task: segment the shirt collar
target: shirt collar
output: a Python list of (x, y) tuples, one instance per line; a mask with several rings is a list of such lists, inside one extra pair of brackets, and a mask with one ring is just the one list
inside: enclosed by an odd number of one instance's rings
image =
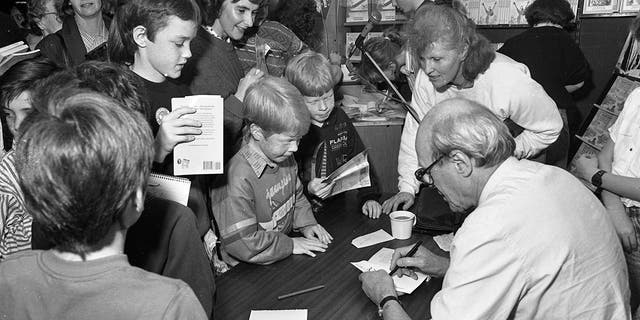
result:
[(246, 145), (239, 151), (243, 157), (247, 160), (257, 177), (261, 177), (264, 171), (267, 167), (276, 168), (279, 166), (270, 160), (266, 159), (262, 152), (260, 152), (251, 142)]
[(216, 33), (212, 26), (202, 26), (208, 33), (219, 39), (228, 43), (231, 43), (231, 41), (230, 37), (228, 37), (225, 39), (224, 39)]

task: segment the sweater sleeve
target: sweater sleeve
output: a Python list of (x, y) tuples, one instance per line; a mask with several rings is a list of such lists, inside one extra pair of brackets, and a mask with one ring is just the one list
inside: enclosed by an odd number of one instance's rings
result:
[(294, 211), (293, 228), (296, 229), (302, 228), (311, 225), (318, 224), (315, 218), (310, 204), (304, 193), (303, 185), (299, 179), (296, 173), (296, 198)]
[(516, 144), (515, 156), (529, 158), (537, 154), (556, 141), (563, 127), (563, 123), (555, 102), (548, 96), (543, 88), (526, 74), (522, 72), (509, 71), (505, 69), (506, 72), (496, 72), (502, 79), (495, 79), (492, 92), (494, 104), (494, 108), (498, 108), (497, 112), (504, 117), (508, 117), (525, 130), (515, 138)]
[[(414, 173), (418, 168), (417, 154), (415, 148), (416, 137), (419, 124), (413, 117), (407, 114), (402, 132), (398, 158), (398, 168), (399, 178), (398, 188), (400, 192), (407, 192), (411, 194), (417, 194), (419, 190), (420, 184), (415, 177)], [(432, 86), (423, 70), (419, 70), (416, 79), (414, 90), (412, 97), (412, 106), (420, 118), (422, 119), (433, 106), (428, 91)]]
[(197, 232), (194, 216), (187, 208), (175, 206), (177, 208), (184, 208), (183, 212), (177, 214), (178, 218), (170, 234), (169, 245), (166, 264), (162, 274), (169, 277), (185, 281), (191, 288), (200, 302), (206, 314), (209, 318), (213, 318), (213, 306), (215, 291), (215, 283), (214, 276), (204, 249)]
[(253, 188), (249, 177), (243, 177), (241, 170), (253, 170), (247, 165), (240, 168), (232, 165), (229, 173), (228, 194), (225, 199), (213, 207), (214, 215), (219, 228), (223, 246), (228, 253), (238, 260), (258, 264), (270, 264), (287, 257), (293, 253), (293, 240), (285, 234), (277, 231), (267, 231), (258, 224)]

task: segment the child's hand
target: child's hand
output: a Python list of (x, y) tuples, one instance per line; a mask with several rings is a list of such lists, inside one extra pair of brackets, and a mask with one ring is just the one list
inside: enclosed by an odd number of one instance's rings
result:
[(250, 85), (254, 83), (260, 79), (264, 76), (264, 72), (256, 68), (252, 68), (252, 69), (248, 71), (246, 75), (240, 81), (237, 89), (235, 95), (237, 99), (243, 102), (246, 91)]
[(321, 252), (325, 252), (327, 245), (315, 239), (309, 239), (301, 237), (292, 238), (293, 242), (293, 254), (306, 254), (312, 257), (316, 256), (312, 251)]
[(362, 213), (370, 218), (375, 219), (379, 218), (382, 212), (382, 207), (377, 201), (373, 200), (367, 200), (362, 207)]
[(183, 115), (188, 114), (192, 114), (196, 112), (196, 108), (185, 107), (176, 110), (170, 113), (163, 118), (160, 125), (159, 130), (155, 138), (154, 145), (155, 152), (154, 161), (162, 163), (168, 154), (172, 152), (174, 147), (180, 143), (192, 141), (195, 139), (195, 135), (199, 135), (202, 133), (201, 129), (197, 129), (202, 126), (199, 121), (187, 118), (182, 118)]
[(322, 199), (325, 199), (331, 192), (335, 184), (335, 182), (328, 183), (324, 183), (322, 182), (323, 178), (313, 178), (309, 183), (307, 188), (310, 193)]
[(305, 238), (312, 240), (318, 240), (324, 244), (329, 244), (333, 238), (322, 226), (318, 224), (311, 225), (301, 228), (300, 232), (304, 235)]

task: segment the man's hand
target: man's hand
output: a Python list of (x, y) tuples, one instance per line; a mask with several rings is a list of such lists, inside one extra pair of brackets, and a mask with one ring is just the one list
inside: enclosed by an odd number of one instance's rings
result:
[(610, 217), (611, 217), (616, 231), (622, 243), (623, 247), (626, 252), (632, 252), (638, 249), (638, 241), (634, 226), (632, 222), (626, 213), (627, 212), (619, 212), (617, 213), (609, 212)]
[(591, 157), (586, 155), (582, 155), (577, 159), (575, 160), (576, 172), (577, 176), (585, 180), (590, 181), (592, 176), (598, 171), (598, 160), (595, 156)]
[(172, 152), (174, 147), (180, 143), (192, 141), (195, 139), (195, 135), (200, 135), (202, 132), (200, 128), (201, 124), (199, 121), (187, 118), (182, 118), (183, 115), (196, 113), (196, 108), (184, 107), (173, 111), (164, 117), (161, 122), (158, 132), (155, 137), (154, 146), (155, 152), (154, 161), (162, 163), (168, 154)]
[(412, 245), (396, 249), (392, 257), (390, 269), (392, 270), (397, 266), (401, 268), (395, 273), (399, 276), (407, 275), (414, 279), (418, 279), (413, 269), (413, 268), (417, 269), (426, 274), (438, 277), (443, 277), (449, 266), (449, 259), (434, 254), (421, 245), (413, 256), (414, 257), (405, 257), (412, 248), (414, 246)]
[(415, 196), (407, 192), (399, 192), (399, 193), (388, 199), (382, 204), (382, 209), (383, 213), (388, 214), (392, 212), (397, 210), (399, 206), (403, 204), (402, 210), (406, 210), (410, 208), (414, 204)]
[(332, 190), (335, 185), (335, 182), (327, 183), (322, 183), (323, 179), (321, 178), (313, 178), (308, 184), (307, 188), (310, 194), (314, 195), (322, 199), (324, 199), (330, 194)]
[(391, 277), (388, 273), (383, 270), (376, 270), (378, 271), (365, 272), (359, 275), (359, 279), (362, 283), (362, 289), (372, 302), (378, 305), (381, 300), (385, 297), (390, 295), (395, 296), (397, 295), (393, 281)]
[(301, 237), (292, 238), (293, 242), (293, 254), (305, 254), (313, 257), (317, 256), (312, 252), (325, 252), (327, 245), (315, 239), (309, 239)]
[(375, 219), (379, 218), (382, 212), (382, 207), (377, 201), (373, 200), (367, 200), (362, 207), (362, 213), (370, 218)]
[(312, 240), (316, 240), (326, 245), (332, 242), (333, 238), (322, 226), (318, 224), (307, 226), (300, 229), (300, 231), (304, 236), (306, 238)]
[(264, 72), (256, 68), (252, 68), (252, 69), (248, 71), (246, 75), (240, 81), (237, 89), (235, 95), (238, 100), (243, 101), (247, 90), (249, 86), (259, 80), (264, 76)]

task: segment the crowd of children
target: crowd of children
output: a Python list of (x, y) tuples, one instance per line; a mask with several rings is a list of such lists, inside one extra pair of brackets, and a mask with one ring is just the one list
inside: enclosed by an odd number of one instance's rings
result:
[[(87, 61), (67, 70), (45, 57), (20, 62), (5, 75), (2, 88), (3, 107), (16, 149), (4, 154), (0, 167), (0, 202), (2, 209), (0, 235), (0, 279), (3, 289), (0, 315), (19, 318), (27, 313), (64, 318), (84, 318), (100, 300), (105, 308), (117, 306), (119, 319), (143, 314), (195, 319), (213, 317), (214, 275), (206, 254), (215, 261), (218, 254), (231, 266), (240, 261), (267, 265), (295, 253), (311, 255), (328, 249), (333, 237), (315, 220), (310, 197), (318, 208), (333, 186), (320, 181), (365, 148), (350, 120), (342, 110), (334, 108), (335, 73), (327, 57), (309, 50), (289, 60), (285, 77), (271, 77), (254, 68), (244, 74), (228, 39), (241, 39), (246, 25), (252, 25), (259, 2), (246, 0), (203, 1), (185, 0), (131, 0), (119, 8), (111, 23), (108, 42), (110, 62)], [(161, 199), (144, 196), (148, 171), (172, 175), (172, 150), (177, 144), (192, 141), (201, 133), (201, 122), (183, 117), (196, 111), (192, 107), (171, 111), (171, 98), (193, 94), (221, 94), (224, 98), (226, 171), (222, 177), (190, 176), (191, 188), (187, 206)], [(359, 191), (362, 213), (376, 219), (382, 213), (373, 169), (372, 186)], [(56, 295), (57, 307), (26, 298), (20, 288), (28, 288), (45, 296)], [(155, 301), (132, 306), (130, 298), (137, 297), (146, 290), (153, 290)], [(218, 253), (205, 251), (208, 234), (219, 235)], [(58, 308), (66, 303), (74, 303), (73, 309)], [(88, 285), (74, 286), (76, 281), (86, 281)], [(118, 289), (129, 281), (131, 289)], [(199, 301), (202, 308), (193, 308), (194, 301)], [(182, 281), (170, 281), (153, 273)], [(60, 285), (66, 289), (54, 294)]]

